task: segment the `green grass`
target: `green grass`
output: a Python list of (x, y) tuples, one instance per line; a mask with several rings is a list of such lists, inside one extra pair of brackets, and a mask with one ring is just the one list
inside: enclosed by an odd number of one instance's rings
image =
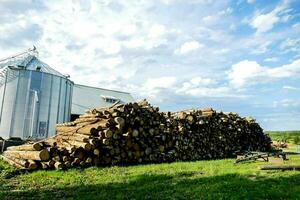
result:
[[(286, 141), (288, 144), (288, 148), (284, 150), (286, 151), (299, 152), (300, 152), (300, 131), (268, 131), (270, 132), (266, 132), (272, 139), (274, 144), (278, 143), (277, 142), (277, 140), (284, 141)], [(294, 141), (297, 141), (298, 138), (298, 143)]]
[(296, 137), (300, 137), (300, 131), (268, 131), (265, 133), (269, 134), (269, 135), (272, 139), (273, 140), (275, 141), (279, 139), (280, 140), (287, 140), (289, 142), (295, 138)]
[[(6, 164), (0, 161), (0, 199), (56, 199), (60, 198), (65, 199), (300, 199), (300, 173), (293, 171), (262, 171), (257, 168), (264, 163), (260, 162), (235, 165), (232, 159), (226, 159), (224, 160), (188, 162), (182, 162), (167, 164), (139, 165), (140, 166), (100, 168), (89, 168), (84, 170), (74, 169), (66, 171), (38, 171), (9, 178), (4, 178), (13, 170)], [(290, 160), (286, 164), (300, 164), (300, 155), (289, 156)]]

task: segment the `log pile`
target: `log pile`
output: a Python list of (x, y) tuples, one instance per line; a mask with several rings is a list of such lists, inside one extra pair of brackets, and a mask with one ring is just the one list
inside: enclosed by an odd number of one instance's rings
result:
[(173, 113), (169, 112), (159, 112), (159, 108), (151, 106), (146, 100), (138, 103), (131, 103), (119, 105), (103, 109), (93, 109), (88, 111), (72, 122), (57, 125), (56, 130), (56, 136), (36, 143), (31, 143), (19, 146), (9, 147), (2, 156), (4, 160), (18, 168), (35, 169), (57, 169), (75, 167), (100, 166), (121, 165), (144, 163), (154, 163), (208, 159), (227, 158), (233, 156), (236, 151), (250, 150), (253, 151), (266, 151), (270, 150), (271, 139), (266, 135), (258, 124), (252, 118), (243, 118), (234, 113), (227, 113), (217, 112), (211, 108), (199, 110), (187, 110)]

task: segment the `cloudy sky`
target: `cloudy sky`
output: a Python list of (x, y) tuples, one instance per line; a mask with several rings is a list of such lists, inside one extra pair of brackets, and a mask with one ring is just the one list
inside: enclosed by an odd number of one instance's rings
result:
[(244, 116), (254, 116), (265, 130), (287, 130), (300, 129), (300, 0), (294, 0), (217, 0), (87, 0), (58, 0), (54, 1), (34, 0), (0, 0), (0, 58), (25, 50), (35, 45), (38, 49), (41, 59), (60, 72), (71, 75), (71, 79), (77, 83), (131, 92), (136, 99), (146, 98), (163, 110), (173, 110), (202, 107), (213, 107), (218, 110), (237, 112)]

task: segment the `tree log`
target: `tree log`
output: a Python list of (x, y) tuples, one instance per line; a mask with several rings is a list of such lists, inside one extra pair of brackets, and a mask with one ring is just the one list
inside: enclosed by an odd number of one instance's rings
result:
[(13, 157), (23, 159), (33, 160), (42, 161), (48, 161), (50, 157), (48, 150), (44, 149), (40, 151), (6, 151), (5, 150), (4, 155), (8, 155), (9, 157)]
[(300, 165), (266, 165), (259, 168), (262, 170), (295, 170), (299, 171), (300, 169)]
[(19, 169), (22, 169), (26, 167), (22, 165), (21, 165), (18, 163), (10, 159), (9, 158), (2, 155), (0, 155), (1, 159), (8, 163), (9, 164)]
[(40, 143), (37, 143), (33, 144), (26, 144), (18, 146), (12, 146), (7, 148), (7, 150), (18, 151), (38, 151), (42, 150), (43, 147), (42, 146)]

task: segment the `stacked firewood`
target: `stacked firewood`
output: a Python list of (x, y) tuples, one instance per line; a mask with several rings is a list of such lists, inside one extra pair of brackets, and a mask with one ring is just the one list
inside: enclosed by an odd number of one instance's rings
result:
[(242, 118), (234, 113), (227, 113), (227, 114), (220, 112), (218, 113), (210, 108), (211, 109), (195, 110), (175, 113), (171, 114), (171, 119), (176, 120), (178, 132), (177, 139), (176, 151), (179, 155), (175, 156), (181, 160), (188, 160), (211, 159), (225, 158), (232, 157), (235, 152), (248, 150), (269, 151), (271, 147), (271, 140), (268, 136), (264, 134), (262, 128), (251, 118)]
[(146, 100), (138, 103), (131, 103), (119, 105), (103, 109), (93, 109), (88, 111), (72, 122), (57, 125), (56, 130), (56, 136), (39, 142), (8, 148), (1, 157), (11, 164), (19, 168), (34, 169), (44, 168), (43, 169), (97, 166), (124, 165), (142, 163), (155, 163), (176, 161), (225, 158), (232, 157), (236, 151), (249, 150), (254, 150), (265, 151), (270, 150), (270, 138), (264, 134), (262, 129), (253, 119), (241, 118), (237, 114), (217, 112), (210, 108), (206, 109), (187, 110), (174, 113), (169, 113), (159, 112), (159, 108), (151, 106)]

